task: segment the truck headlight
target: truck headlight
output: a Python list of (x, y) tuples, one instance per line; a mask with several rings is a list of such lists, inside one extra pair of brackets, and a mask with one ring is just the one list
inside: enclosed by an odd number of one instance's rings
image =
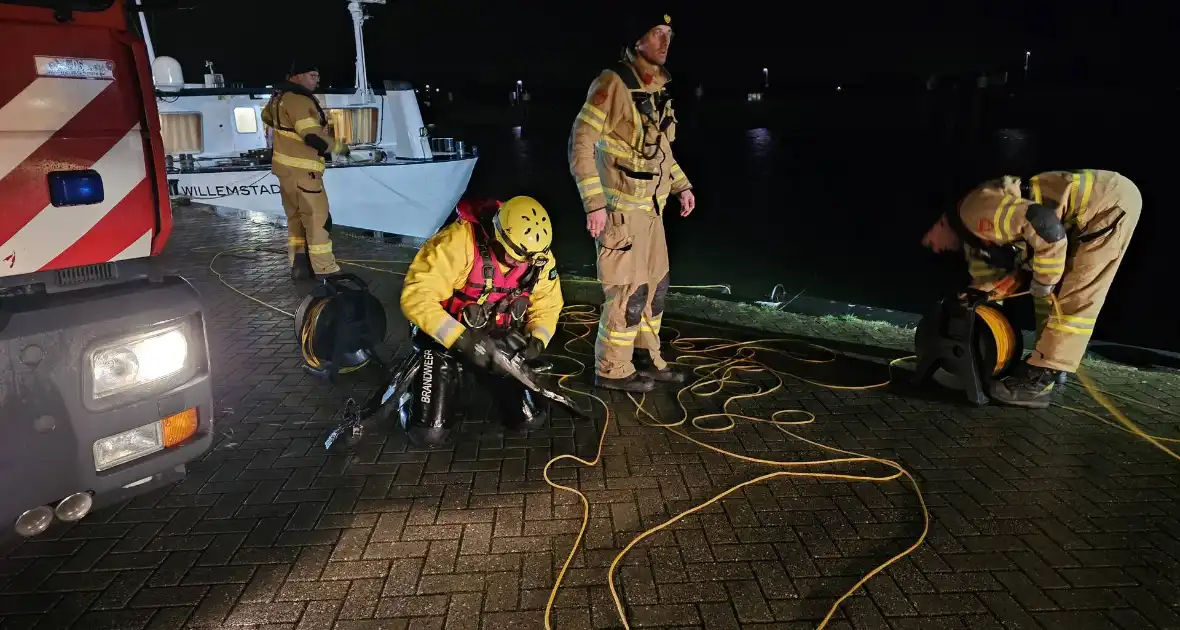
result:
[(176, 374), (184, 369), (189, 363), (189, 345), (186, 324), (180, 324), (146, 333), (130, 336), (96, 348), (90, 352), (90, 366), (92, 374), (92, 396), (98, 399), (147, 385)]

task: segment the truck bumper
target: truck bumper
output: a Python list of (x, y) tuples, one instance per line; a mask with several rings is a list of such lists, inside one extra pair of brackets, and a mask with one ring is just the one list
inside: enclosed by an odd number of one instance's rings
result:
[[(90, 493), (96, 508), (135, 496), (184, 476), (184, 464), (205, 454), (212, 445), (213, 403), (205, 325), (198, 294), (184, 279), (172, 276), (156, 282), (145, 281), (58, 294), (0, 300), (0, 539), (12, 535), (15, 522), (26, 511), (42, 506), (55, 507), (63, 498), (78, 493)], [(127, 340), (177, 328), (184, 334), (184, 346), (168, 345), (166, 353), (147, 354), (146, 345), (133, 346), (135, 374), (146, 375), (156, 368), (152, 381), (125, 388), (114, 394), (96, 397), (92, 354), (104, 348), (124, 348)], [(98, 471), (95, 442), (124, 432), (148, 427), (151, 435), (153, 422), (159, 426), (160, 449), (137, 446), (144, 454)], [(190, 420), (195, 409), (196, 432), (178, 442), (174, 431), (168, 439), (162, 420), (182, 414)], [(185, 356), (181, 369), (167, 373), (180, 360), (167, 358)]]

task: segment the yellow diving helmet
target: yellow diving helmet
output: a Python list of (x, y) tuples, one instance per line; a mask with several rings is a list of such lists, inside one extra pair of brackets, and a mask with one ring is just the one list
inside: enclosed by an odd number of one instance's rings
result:
[(513, 257), (526, 261), (546, 252), (550, 249), (553, 238), (552, 226), (548, 213), (538, 201), (531, 197), (518, 196), (508, 200), (501, 205), (494, 219), (495, 235), (496, 239)]

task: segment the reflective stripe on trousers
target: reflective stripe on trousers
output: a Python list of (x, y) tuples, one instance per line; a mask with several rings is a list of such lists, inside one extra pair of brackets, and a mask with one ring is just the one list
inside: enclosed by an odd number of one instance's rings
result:
[[(1032, 365), (1075, 373), (1084, 355), (1104, 302), (1138, 223), (1143, 202), (1136, 186), (1124, 177), (1119, 183), (1119, 206), (1111, 211), (1126, 213), (1116, 226), (1100, 238), (1079, 244), (1067, 263), (1065, 274), (1057, 292), (1057, 307), (1048, 307), (1044, 326), (1039, 326), (1036, 348), (1029, 360)], [(1047, 305), (1037, 305), (1039, 321)]]
[(632, 361), (634, 348), (648, 350), (657, 370), (667, 365), (660, 355), (659, 329), (662, 319), (663, 300), (659, 287), (667, 282), (668, 261), (662, 216), (651, 212), (608, 212), (607, 226), (597, 239), (598, 253), (598, 275), (604, 290), (605, 298), (595, 343), (596, 371), (599, 376), (610, 378), (625, 378), (636, 372)]
[(311, 173), (307, 173), (301, 176), (291, 176), (279, 177), (281, 198), (287, 219), (288, 231), (289, 255), (292, 261), (296, 252), (292, 250), (292, 244), (301, 241), (306, 244), (313, 271), (320, 275), (338, 272), (340, 269), (334, 258), (330, 236), (325, 227), (329, 210), (327, 194), (323, 188), (322, 175)]

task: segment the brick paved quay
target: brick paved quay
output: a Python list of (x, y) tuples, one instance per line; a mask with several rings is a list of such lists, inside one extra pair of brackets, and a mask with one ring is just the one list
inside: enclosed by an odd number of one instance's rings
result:
[[(166, 263), (197, 285), (208, 307), (218, 417), (216, 445), (182, 482), (0, 552), (0, 628), (168, 629), (195, 628), (321, 629), (541, 628), (547, 597), (582, 522), (580, 499), (547, 486), (540, 473), (551, 456), (571, 452), (592, 459), (601, 428), (558, 414), (551, 426), (522, 436), (503, 435), (481, 403), (470, 412), (460, 442), (450, 451), (413, 450), (396, 430), (371, 432), (351, 454), (328, 454), (321, 443), (350, 387), (332, 387), (301, 373), (292, 320), (229, 291), (207, 268), (215, 249), (242, 246), (284, 247), (284, 229), (182, 208)], [(839, 391), (790, 380), (781, 391), (736, 407), (762, 417), (779, 408), (803, 408), (817, 415), (814, 424), (791, 429), (807, 439), (898, 462), (917, 477), (931, 517), (928, 539), (917, 551), (888, 568), (843, 604), (828, 628), (1180, 628), (1180, 464), (1139, 439), (1068, 410), (1030, 412), (968, 406), (960, 397), (905, 388)], [(868, 483), (797, 478), (750, 486), (648, 538), (625, 556), (616, 576), (632, 627), (699, 628), (816, 628), (832, 603), (866, 573), (912, 543), (921, 532), (922, 512), (905, 482)], [(607, 566), (636, 535), (732, 486), (772, 470), (724, 457), (636, 419), (626, 397), (606, 396), (615, 411), (599, 466), (555, 465), (553, 477), (584, 492), (591, 504), (587, 535), (558, 596), (552, 626), (559, 629), (620, 627), (607, 585)], [(667, 320), (687, 336), (743, 334), (672, 322), (676, 309), (816, 339), (854, 354), (831, 365), (791, 366), (800, 375), (827, 382), (870, 383), (882, 379), (887, 359), (902, 355), (907, 334), (836, 320), (751, 312), (710, 312), (706, 301), (677, 299)], [(301, 297), (287, 278), (284, 256), (241, 251), (216, 262), (227, 281), (290, 312)], [(685, 428), (694, 438), (753, 457), (796, 460), (821, 456), (771, 426), (740, 421), (733, 431), (712, 434)], [(1105, 388), (1167, 409), (1180, 407), (1180, 378), (1095, 363), (1090, 370)], [(361, 269), (390, 310), (390, 351), (401, 342), (406, 328), (395, 306), (400, 277)], [(341, 258), (408, 260), (413, 251), (369, 240), (337, 238)], [(1125, 406), (1145, 430), (1180, 437), (1175, 415)], [(680, 416), (670, 393), (648, 397), (664, 423)], [(719, 411), (719, 399), (695, 399), (692, 414)], [(1095, 409), (1084, 393), (1071, 386), (1066, 404)], [(881, 466), (838, 470), (881, 475)]]

